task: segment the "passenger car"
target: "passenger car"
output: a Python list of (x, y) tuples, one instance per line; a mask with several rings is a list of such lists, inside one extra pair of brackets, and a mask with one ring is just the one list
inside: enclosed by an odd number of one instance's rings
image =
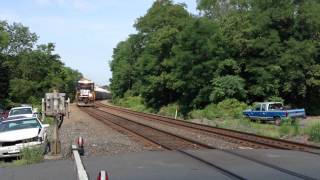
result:
[(8, 157), (12, 157), (19, 156), (22, 149), (26, 147), (32, 147), (37, 146), (46, 145), (47, 141), (46, 137), (47, 133), (47, 130), (49, 126), (48, 124), (42, 124), (37, 118), (33, 117), (12, 117), (0, 122), (0, 158)]
[(254, 109), (250, 109), (243, 111), (243, 115), (250, 119), (256, 120), (271, 121), (275, 121), (275, 125), (280, 125), (282, 119), (285, 118), (305, 118), (306, 114), (305, 113), (305, 109), (296, 109), (286, 110), (281, 102), (264, 102), (262, 103), (256, 103)]
[(9, 112), (8, 118), (9, 117), (19, 116), (32, 117), (36, 117), (36, 113), (35, 115), (32, 109), (32, 107), (14, 107), (16, 108), (12, 108)]

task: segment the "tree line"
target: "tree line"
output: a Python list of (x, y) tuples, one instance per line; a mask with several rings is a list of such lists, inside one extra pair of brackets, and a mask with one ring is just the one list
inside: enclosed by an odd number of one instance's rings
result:
[(305, 107), (308, 114), (320, 114), (320, 0), (270, 0), (266, 1), (256, 0), (197, 0), (197, 7), (199, 14), (195, 15), (188, 12), (185, 4), (177, 4), (170, 0), (157, 0), (144, 16), (138, 18), (134, 25), (137, 32), (118, 44), (114, 50), (112, 60), (110, 64), (112, 72), (111, 89), (115, 100), (126, 95), (141, 96), (149, 107), (156, 109), (171, 103), (177, 103), (180, 107), (182, 112), (186, 113), (194, 109), (200, 109), (212, 103), (218, 103), (226, 99), (232, 98), (250, 104), (257, 101), (274, 100), (282, 100), (293, 107)]
[(65, 66), (61, 61), (59, 55), (54, 53), (54, 44), (52, 43), (37, 45), (38, 36), (34, 33), (30, 32), (29, 28), (19, 23), (10, 24), (5, 21), (0, 21), (0, 105), (9, 107), (19, 103), (39, 104), (45, 93), (54, 90), (58, 90), (61, 92), (66, 92), (70, 99), (74, 97), (76, 81), (83, 75), (77, 71)]

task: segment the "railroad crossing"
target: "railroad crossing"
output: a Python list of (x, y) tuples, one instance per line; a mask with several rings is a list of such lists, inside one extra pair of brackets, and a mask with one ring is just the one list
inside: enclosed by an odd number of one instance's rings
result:
[[(214, 179), (320, 179), (320, 175), (316, 167), (320, 167), (320, 148), (316, 146), (276, 139), (203, 125), (152, 114), (137, 112), (122, 108), (105, 104), (97, 101), (94, 107), (83, 107), (71, 106), (71, 120), (66, 120), (61, 129), (65, 128), (69, 135), (74, 135), (72, 144), (83, 144), (84, 154), (80, 159), (77, 151), (82, 149), (74, 147), (68, 150), (74, 152), (64, 160), (54, 161), (48, 161), (26, 167), (10, 168), (4, 168), (0, 170), (1, 179), (19, 179), (23, 177), (27, 179), (83, 179), (84, 173), (88, 179), (96, 179), (99, 173), (105, 171), (109, 179)], [(129, 149), (136, 144), (129, 144), (125, 147), (109, 148), (116, 145), (111, 142), (116, 138), (110, 137), (112, 133), (102, 134), (98, 133), (93, 136), (99, 136), (100, 140), (91, 139), (89, 131), (81, 128), (79, 124), (94, 131), (106, 130), (110, 128), (138, 144), (142, 147), (142, 151), (120, 153), (121, 149)], [(94, 155), (92, 149), (97, 149), (107, 143), (103, 152), (110, 153), (119, 152), (112, 155), (104, 154)], [(65, 138), (61, 138), (62, 144), (66, 144)], [(87, 127), (96, 123), (97, 127)], [(74, 138), (81, 136), (81, 140)]]

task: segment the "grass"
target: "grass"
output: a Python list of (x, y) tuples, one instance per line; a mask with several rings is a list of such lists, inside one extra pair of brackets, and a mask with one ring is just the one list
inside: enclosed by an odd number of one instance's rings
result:
[[(158, 114), (171, 117), (175, 117), (177, 106), (177, 104), (170, 104), (161, 108), (160, 109), (158, 113)], [(177, 113), (177, 118), (182, 118), (181, 114), (179, 113)]]
[(316, 142), (320, 142), (320, 120), (315, 120), (311, 122), (307, 125), (307, 126), (305, 130), (305, 132), (309, 137), (310, 140)]
[(1, 161), (0, 166), (5, 167), (3, 166), (9, 167), (24, 166), (26, 165), (38, 163), (43, 161), (44, 156), (43, 153), (43, 148), (41, 147), (31, 147), (27, 148), (24, 148), (21, 152), (21, 157), (16, 160), (15, 160), (10, 163), (6, 163), (2, 162)]
[(221, 118), (219, 119), (215, 119), (209, 120), (215, 122), (216, 126), (222, 128), (235, 130), (243, 132), (251, 133), (260, 135), (265, 136), (276, 138), (280, 138), (281, 136), (278, 129), (280, 128), (272, 124), (265, 123), (251, 122), (250, 120), (243, 118), (238, 119), (230, 118)]
[(41, 123), (44, 124), (54, 125), (55, 121), (54, 123), (54, 118), (52, 117), (45, 117), (44, 121)]
[[(234, 99), (228, 99), (217, 104), (211, 104), (207, 106), (203, 109), (198, 109), (191, 111), (188, 115), (189, 119), (186, 120), (191, 121), (207, 121), (206, 125), (207, 124), (223, 128), (235, 130), (250, 133), (256, 134), (269, 137), (278, 138), (289, 138), (302, 135), (302, 136), (307, 135), (310, 141), (316, 142), (320, 142), (320, 120), (316, 120), (310, 123), (308, 123), (306, 127), (301, 127), (298, 122), (288, 119), (284, 119), (281, 125), (277, 126), (271, 123), (253, 122), (243, 117), (242, 111), (251, 107), (246, 104)], [(154, 112), (145, 106), (141, 97), (134, 97), (126, 96), (125, 98), (119, 99), (116, 102), (112, 102), (116, 105), (126, 107), (136, 111), (145, 112)], [(167, 116), (174, 117), (176, 109), (177, 104), (170, 104), (163, 107), (159, 110), (158, 114)], [(178, 112), (178, 117), (180, 117)]]
[(141, 97), (137, 96), (130, 96), (120, 99), (114, 101), (113, 103), (116, 105), (128, 108), (136, 111), (143, 112), (152, 112), (152, 110), (144, 105), (143, 100)]

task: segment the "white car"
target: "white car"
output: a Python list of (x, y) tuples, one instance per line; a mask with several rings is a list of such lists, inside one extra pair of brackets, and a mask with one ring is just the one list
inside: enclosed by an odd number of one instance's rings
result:
[(14, 108), (13, 108), (9, 111), (8, 118), (11, 117), (21, 116), (30, 117), (36, 117), (37, 115), (33, 112), (32, 107), (16, 107)]
[(33, 118), (23, 117), (17, 117), (15, 118), (9, 118), (9, 120), (5, 120), (0, 123), (0, 158), (11, 157), (15, 157), (20, 155), (20, 152), (23, 148), (28, 147), (38, 146), (45, 145), (47, 142), (46, 136), (49, 125), (47, 124), (42, 124), (37, 118), (31, 117)]

